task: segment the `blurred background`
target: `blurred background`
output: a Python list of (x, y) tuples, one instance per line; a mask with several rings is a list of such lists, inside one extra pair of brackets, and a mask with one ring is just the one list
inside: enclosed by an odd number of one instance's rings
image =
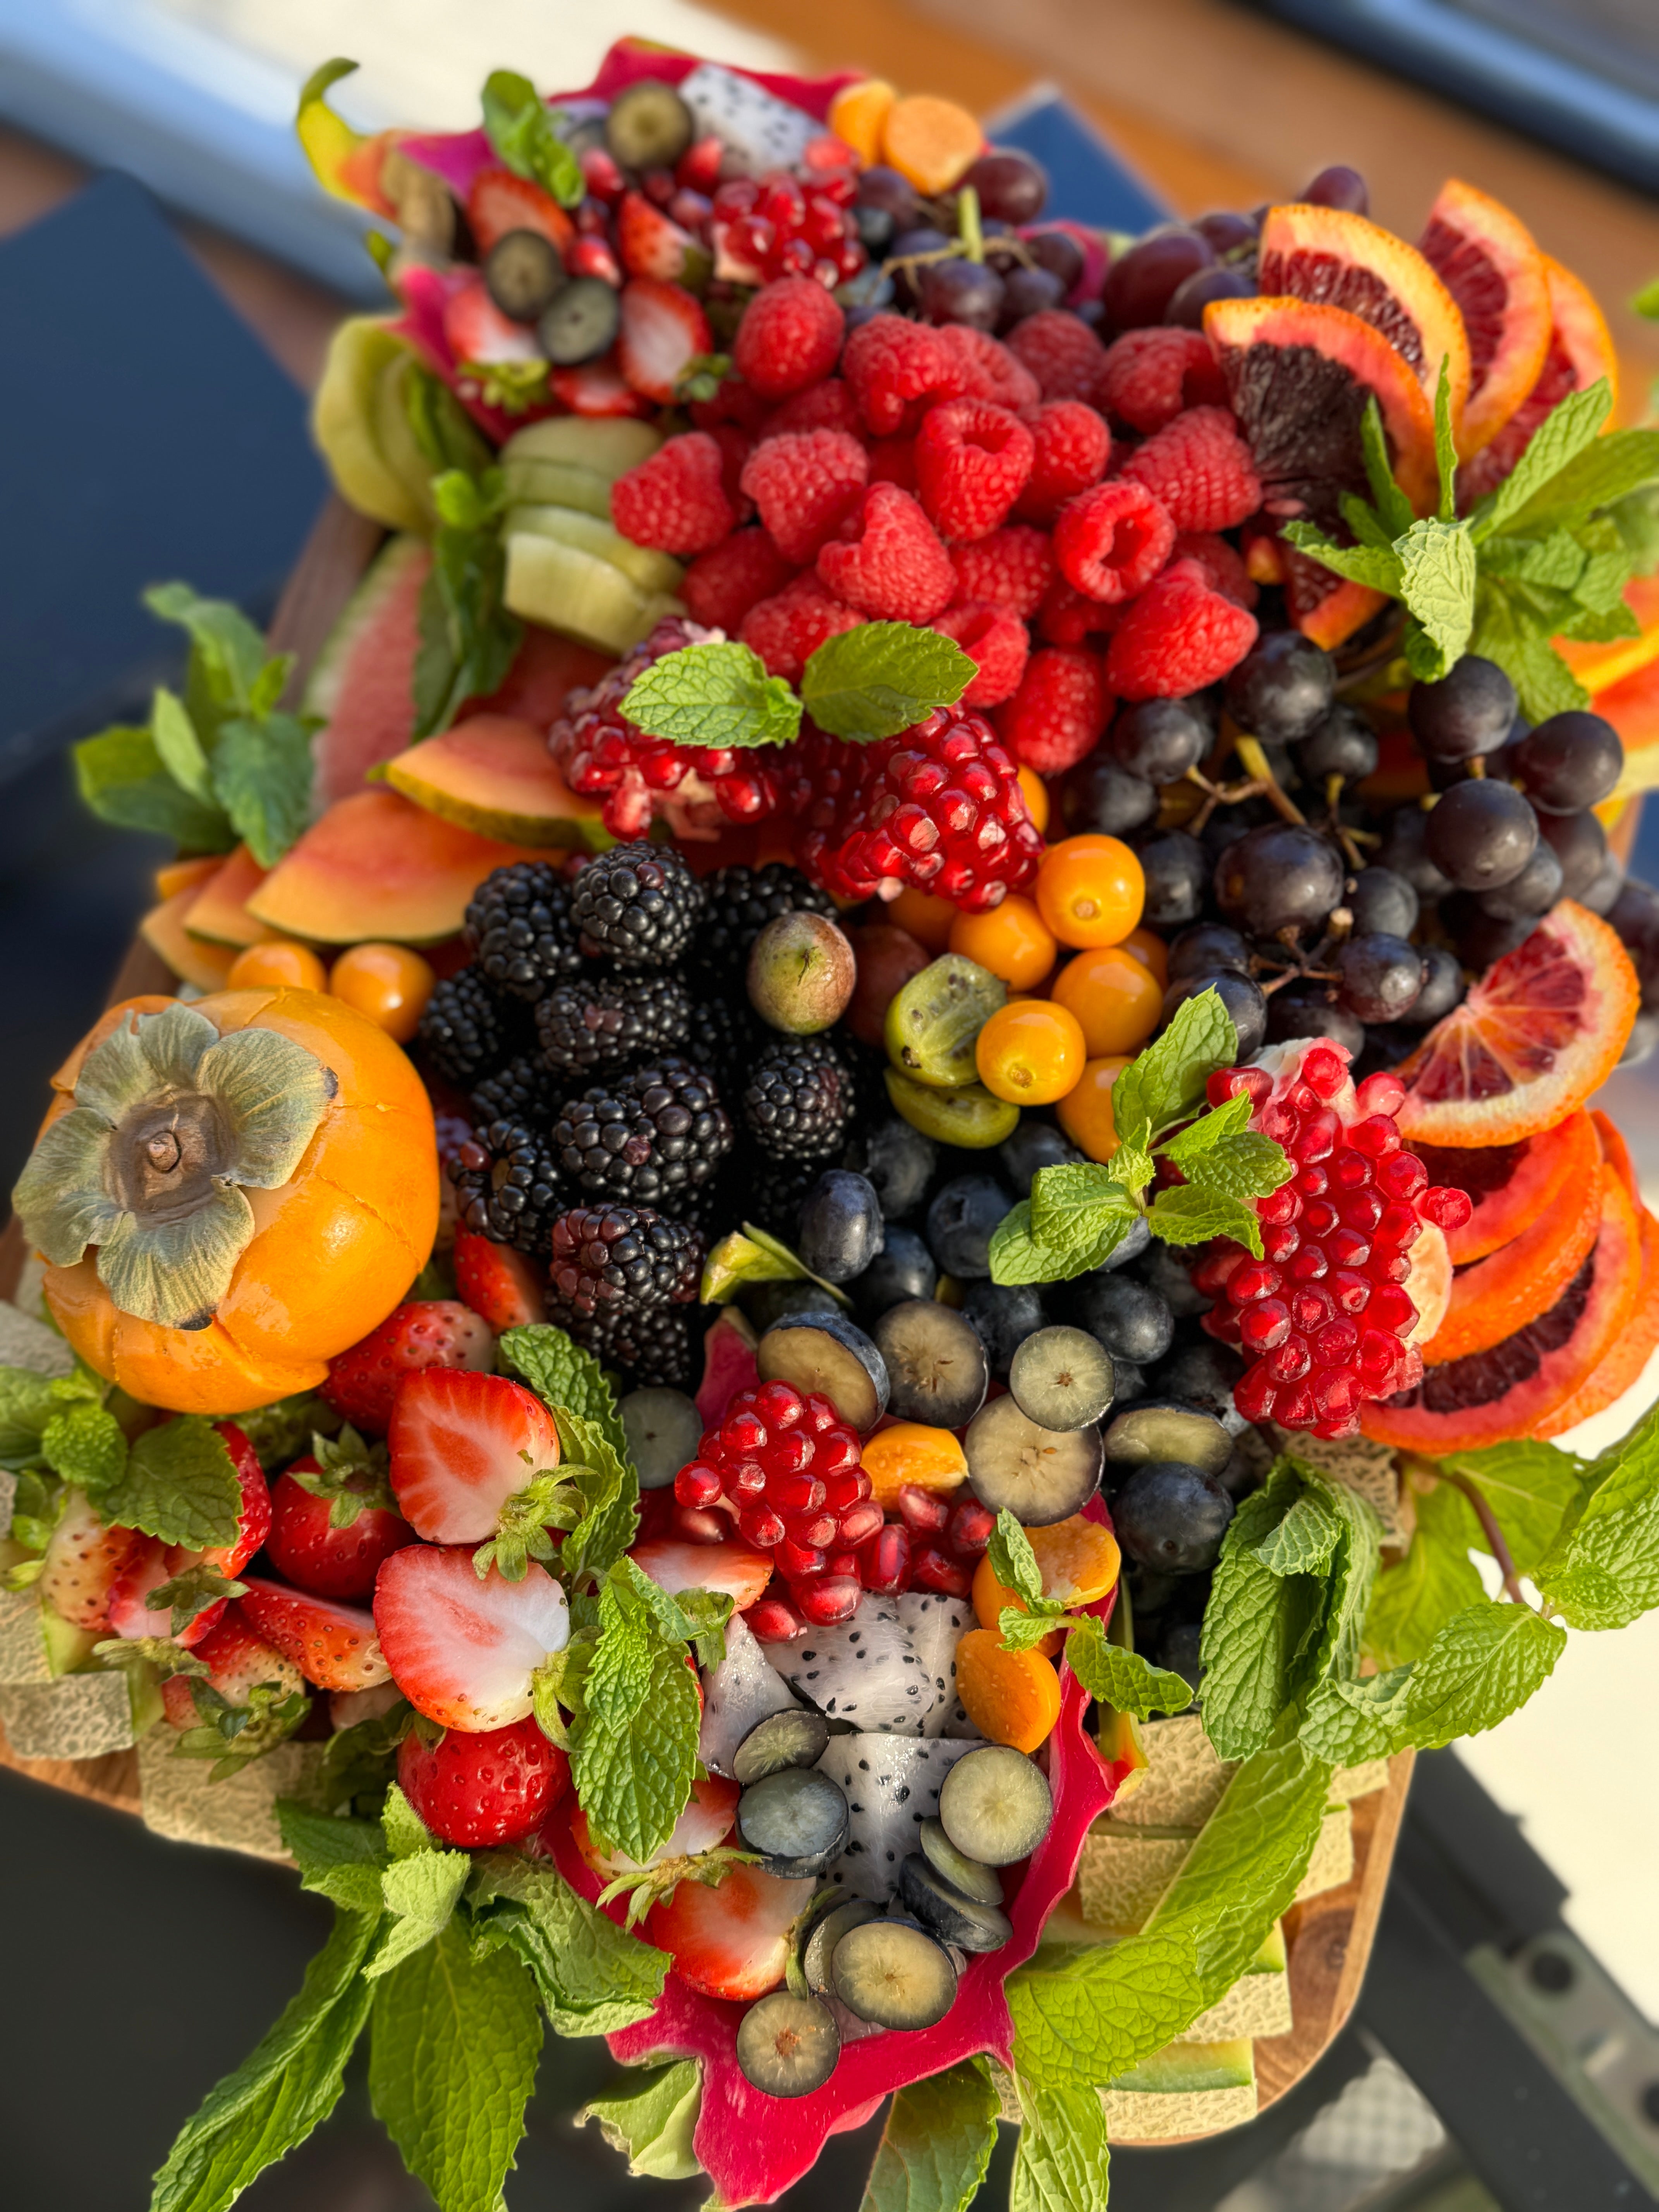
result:
[[(351, 212), (318, 192), (291, 135), (296, 88), (321, 60), (343, 52), (362, 67), (333, 97), (356, 125), (467, 125), (486, 73), (510, 65), (549, 90), (579, 87), (623, 31), (755, 67), (860, 67), (996, 116), (1046, 117), (1064, 94), (1071, 212), (1119, 227), (1288, 197), (1334, 160), (1365, 173), (1376, 218), (1413, 237), (1443, 177), (1459, 173), (1507, 202), (1601, 297), (1621, 355), (1626, 418), (1640, 419), (1659, 365), (1659, 331), (1627, 306), (1659, 269), (1659, 4), (1648, 0), (734, 0), (718, 9), (676, 0), (0, 0), (0, 401), (7, 429), (0, 461), (0, 954), (7, 977), (0, 1169), (9, 1183), (29, 1142), (48, 1072), (99, 1010), (149, 888), (144, 840), (100, 830), (75, 805), (64, 749), (174, 675), (169, 642), (136, 605), (143, 585), (175, 574), (267, 617), (325, 494), (305, 431), (305, 399), (337, 316), (385, 295)], [(1659, 1618), (1613, 1638), (1577, 1637), (1547, 1688), (1498, 1734), (1421, 1761), (1380, 1940), (1355, 2021), (1304, 2084), (1251, 2128), (1198, 2148), (1118, 2154), (1115, 2212), (1484, 2212), (1494, 2206), (1577, 2212), (1659, 2201), (1659, 1760), (1650, 1684), (1659, 1677)], [(318, 1913), (280, 1871), (152, 1838), (125, 1819), (0, 1771), (0, 1881), (9, 1906), (0, 2090), (8, 2203), (69, 2212), (136, 2209), (178, 2120), (281, 2007), (317, 1937)], [(611, 2072), (601, 2045), (551, 2042), (511, 2205), (681, 2209), (700, 2190), (639, 2181), (568, 2116)], [(335, 2120), (243, 2200), (260, 2212), (408, 2212), (427, 2201), (386, 2148), (357, 2079)], [(1631, 1137), (1650, 1202), (1659, 1201), (1659, 1065), (1614, 1079), (1605, 1101)], [(852, 2212), (869, 2159), (869, 2136), (839, 2139), (790, 2212)], [(1659, 1389), (1652, 1373), (1577, 1443), (1597, 1449)], [(1659, 881), (1659, 805), (1639, 838), (1635, 872)], [(980, 2205), (1006, 2203), (1006, 2142)]]

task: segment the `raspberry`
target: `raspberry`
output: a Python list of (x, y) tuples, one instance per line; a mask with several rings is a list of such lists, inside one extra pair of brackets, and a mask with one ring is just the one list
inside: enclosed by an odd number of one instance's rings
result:
[(1113, 705), (1100, 659), (1085, 650), (1048, 647), (1032, 653), (1017, 694), (994, 717), (1000, 735), (1018, 762), (1046, 776), (1071, 769), (1091, 750), (1104, 731)]
[(952, 549), (951, 556), (957, 581), (956, 598), (960, 602), (987, 600), (1006, 606), (1024, 621), (1033, 617), (1055, 574), (1054, 556), (1047, 532), (1028, 526), (1014, 525), (1002, 528), (982, 539)]
[(720, 424), (708, 433), (721, 451), (722, 487), (738, 526), (753, 520), (753, 504), (741, 490), (741, 472), (757, 441), (755, 434), (735, 424)]
[(760, 434), (761, 441), (781, 434), (828, 429), (861, 440), (862, 428), (849, 389), (842, 379), (832, 376), (793, 394), (768, 416)]
[(827, 639), (859, 625), (864, 617), (826, 592), (816, 575), (810, 573), (799, 576), (780, 592), (754, 605), (742, 621), (738, 638), (758, 655), (770, 674), (798, 682), (807, 658)]
[(1045, 309), (1026, 318), (1015, 327), (1007, 342), (1012, 352), (1036, 379), (1043, 399), (1092, 399), (1103, 368), (1106, 351), (1094, 331), (1074, 314), (1061, 309)]
[(1006, 520), (1031, 473), (1034, 449), (1032, 434), (1008, 410), (981, 400), (961, 399), (933, 406), (924, 420), (915, 444), (915, 463), (921, 502), (943, 538), (972, 541), (988, 535)]
[(1123, 464), (1122, 478), (1142, 484), (1162, 501), (1179, 531), (1213, 531), (1240, 525), (1260, 507), (1263, 490), (1231, 411), (1223, 406), (1189, 409), (1148, 440)]
[(1097, 483), (1104, 475), (1110, 453), (1110, 435), (1103, 418), (1091, 407), (1079, 400), (1059, 400), (1034, 410), (1026, 418), (1035, 447), (1031, 472), (1013, 511), (1021, 520), (1035, 523), (1051, 524), (1061, 502)]
[(611, 489), (611, 516), (616, 528), (638, 545), (686, 556), (703, 551), (720, 543), (734, 526), (737, 514), (722, 482), (725, 460), (720, 444), (708, 432), (691, 431), (670, 439), (657, 453), (617, 479)]
[(1025, 625), (1007, 610), (988, 602), (970, 602), (953, 606), (934, 619), (933, 629), (954, 639), (974, 660), (978, 672), (962, 695), (963, 704), (978, 708), (997, 704), (1011, 697), (1018, 689), (1027, 663), (1030, 643)]
[(919, 489), (915, 439), (897, 436), (872, 441), (870, 447), (870, 482), (890, 482), (914, 495)]
[(1067, 501), (1060, 512), (1054, 531), (1054, 554), (1063, 576), (1079, 592), (1112, 605), (1134, 596), (1164, 568), (1176, 534), (1171, 519), (1161, 501), (1144, 486), (1121, 478), (1102, 483)]
[(1108, 349), (1094, 400), (1107, 415), (1144, 434), (1155, 433), (1188, 408), (1225, 403), (1225, 385), (1209, 342), (1197, 331), (1157, 326), (1131, 331), (1115, 340)]
[(688, 410), (696, 428), (711, 431), (722, 423), (733, 423), (752, 433), (757, 432), (769, 412), (768, 402), (740, 377), (732, 374), (723, 380), (712, 399), (691, 402)]
[(917, 500), (891, 484), (876, 484), (866, 493), (861, 510), (843, 526), (843, 535), (827, 543), (818, 555), (817, 573), (823, 584), (841, 599), (873, 618), (927, 623), (947, 605), (955, 592), (956, 577), (948, 556)]
[(784, 558), (763, 527), (736, 531), (720, 545), (697, 556), (689, 566), (679, 586), (679, 595), (695, 622), (734, 634), (752, 605), (779, 591), (797, 572)]
[(742, 490), (755, 501), (763, 522), (787, 559), (807, 564), (857, 503), (868, 479), (868, 460), (861, 444), (844, 433), (814, 431), (773, 437), (755, 449), (742, 471)]
[(1057, 574), (1045, 594), (1035, 622), (1043, 641), (1052, 646), (1073, 647), (1081, 644), (1088, 635), (1099, 633), (1111, 626), (1122, 610), (1109, 608), (1103, 602), (1080, 592), (1062, 576)]
[(1254, 616), (1211, 589), (1198, 562), (1183, 560), (1172, 565), (1131, 605), (1111, 640), (1106, 666), (1107, 681), (1117, 697), (1132, 700), (1157, 696), (1184, 696), (1218, 680), (1240, 661), (1255, 641), (1258, 627)]
[(966, 349), (959, 350), (939, 329), (883, 313), (861, 325), (848, 338), (841, 366), (866, 427), (878, 435), (888, 435), (908, 426), (913, 402), (958, 397), (966, 387), (968, 374)]
[(1258, 586), (1250, 575), (1243, 556), (1226, 539), (1208, 532), (1178, 532), (1170, 555), (1171, 561), (1194, 560), (1204, 572), (1211, 588), (1243, 607), (1253, 610), (1259, 596)]
[(819, 382), (835, 368), (845, 334), (842, 312), (823, 285), (809, 276), (785, 276), (765, 286), (750, 299), (738, 329), (732, 356), (737, 371), (763, 397), (777, 401)]
[(1017, 413), (1037, 405), (1042, 395), (1036, 378), (1013, 352), (990, 335), (962, 324), (942, 325), (938, 335), (957, 359), (963, 378), (962, 396), (1000, 404)]

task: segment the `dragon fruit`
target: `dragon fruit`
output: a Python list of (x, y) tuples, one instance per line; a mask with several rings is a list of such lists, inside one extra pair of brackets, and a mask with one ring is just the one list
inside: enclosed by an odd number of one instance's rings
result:
[(720, 1775), (732, 1775), (733, 1753), (751, 1729), (771, 1713), (799, 1706), (797, 1701), (739, 1614), (734, 1614), (726, 1626), (726, 1658), (702, 1676), (704, 1702), (698, 1753), (705, 1765)]
[(976, 1625), (969, 1602), (921, 1589), (899, 1595), (896, 1602), (900, 1618), (911, 1638), (920, 1667), (931, 1685), (933, 1702), (922, 1722), (922, 1733), (929, 1738), (979, 1738), (981, 1732), (969, 1718), (956, 1693), (956, 1649), (961, 1636)]
[(810, 140), (822, 134), (823, 125), (798, 106), (774, 96), (753, 80), (715, 63), (703, 62), (688, 74), (678, 85), (680, 95), (692, 112), (699, 136), (718, 137), (745, 173), (756, 174), (775, 168), (792, 168), (802, 161)]
[(975, 1747), (971, 1740), (936, 1740), (887, 1734), (856, 1734), (833, 1737), (817, 1767), (838, 1784), (848, 1799), (850, 1818), (848, 1844), (828, 1875), (860, 1894), (881, 1903), (896, 1893), (899, 1866), (917, 1848), (921, 1823), (937, 1812), (940, 1787), (956, 1759)]
[(877, 1603), (866, 1597), (852, 1620), (833, 1627), (809, 1630), (804, 1637), (779, 1649), (779, 1671), (795, 1691), (831, 1719), (848, 1720), (862, 1731), (919, 1735), (935, 1698), (933, 1682), (921, 1666), (909, 1632), (892, 1602)]

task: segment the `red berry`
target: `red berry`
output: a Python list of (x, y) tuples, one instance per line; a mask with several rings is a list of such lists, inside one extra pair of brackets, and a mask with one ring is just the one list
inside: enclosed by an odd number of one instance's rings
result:
[(1093, 400), (1105, 363), (1105, 349), (1090, 326), (1068, 311), (1048, 308), (1024, 319), (1009, 336), (1009, 348), (1036, 378), (1043, 398)]
[(808, 563), (859, 504), (868, 479), (868, 459), (861, 443), (844, 433), (819, 429), (769, 438), (757, 447), (742, 469), (742, 492), (754, 501), (765, 526), (786, 559)]
[(1026, 418), (1034, 445), (1031, 471), (1014, 510), (1020, 520), (1043, 524), (1052, 523), (1061, 502), (1099, 483), (1105, 473), (1112, 444), (1107, 424), (1097, 410), (1080, 400), (1051, 400)]
[(798, 1608), (810, 1625), (819, 1626), (839, 1625), (854, 1617), (863, 1593), (860, 1582), (854, 1576), (823, 1576), (793, 1593)]
[(1262, 489), (1249, 453), (1230, 410), (1224, 406), (1190, 409), (1152, 436), (1124, 463), (1123, 477), (1140, 483), (1158, 497), (1179, 530), (1210, 532), (1238, 526), (1261, 506)]
[[(827, 377), (823, 380), (793, 394), (769, 416), (761, 431), (759, 441), (787, 433), (805, 433), (821, 429), (832, 430), (861, 440), (862, 428), (850, 390), (841, 377)], [(872, 479), (877, 474), (872, 456)]]
[(937, 1493), (916, 1485), (908, 1484), (900, 1486), (897, 1494), (897, 1505), (903, 1524), (915, 1534), (932, 1534), (944, 1531), (948, 1524), (951, 1509), (948, 1501)]
[(1095, 394), (1096, 402), (1107, 414), (1145, 434), (1157, 432), (1188, 408), (1225, 404), (1225, 383), (1212, 349), (1201, 333), (1184, 329), (1156, 326), (1132, 331), (1120, 337), (1108, 348)]
[(805, 1620), (795, 1605), (783, 1598), (769, 1593), (748, 1609), (743, 1617), (751, 1633), (761, 1642), (787, 1642), (805, 1632)]
[(738, 632), (740, 641), (755, 651), (771, 674), (797, 682), (808, 659), (827, 639), (859, 626), (863, 619), (858, 611), (830, 595), (812, 572), (799, 576), (779, 592), (756, 604), (743, 618)]
[(568, 1787), (569, 1768), (566, 1754), (550, 1742), (532, 1717), (506, 1727), (477, 1733), (450, 1729), (434, 1745), (427, 1745), (416, 1732), (406, 1736), (398, 1750), (398, 1785), (426, 1826), (444, 1842), (466, 1849), (485, 1848), (524, 1838), (537, 1828)]
[(897, 436), (870, 442), (870, 483), (887, 482), (914, 495), (918, 489), (915, 438)]
[(890, 1595), (908, 1587), (911, 1569), (911, 1538), (909, 1529), (902, 1522), (886, 1523), (873, 1540), (866, 1547), (860, 1565), (860, 1578), (866, 1590)]
[(918, 401), (959, 397), (967, 388), (969, 371), (964, 357), (938, 329), (885, 313), (875, 316), (848, 336), (841, 366), (868, 430), (884, 436), (908, 427), (911, 410)]
[(953, 548), (951, 556), (957, 579), (956, 603), (986, 601), (1006, 606), (1023, 622), (1034, 617), (1056, 574), (1053, 550), (1047, 532), (1017, 523), (997, 531), (981, 540)]
[(874, 619), (927, 623), (948, 605), (956, 587), (955, 574), (946, 552), (921, 506), (914, 497), (890, 483), (878, 483), (866, 489), (860, 507), (818, 553), (816, 568), (822, 582), (835, 596)]
[(678, 1470), (673, 1480), (673, 1493), (679, 1503), (689, 1507), (698, 1508), (711, 1505), (723, 1494), (725, 1486), (721, 1475), (714, 1468), (692, 1462)]
[(1030, 638), (1025, 624), (1006, 609), (984, 601), (954, 605), (935, 618), (932, 627), (955, 640), (975, 663), (976, 673), (962, 695), (963, 704), (977, 708), (995, 705), (1011, 697), (1018, 689), (1030, 654)]
[(1069, 769), (1091, 753), (1103, 732), (1113, 706), (1099, 658), (1080, 648), (1046, 647), (1031, 655), (1017, 693), (994, 716), (999, 732), (1018, 760), (1046, 777)]
[(843, 313), (823, 285), (809, 276), (782, 276), (763, 287), (747, 304), (733, 345), (733, 362), (738, 373), (764, 397), (776, 400), (799, 392), (828, 376), (839, 357), (844, 333)]
[(1174, 562), (1131, 605), (1112, 638), (1107, 658), (1107, 681), (1116, 696), (1133, 700), (1158, 696), (1185, 696), (1218, 681), (1242, 660), (1256, 639), (1258, 626), (1253, 616), (1211, 589), (1195, 562)]
[(389, 1424), (397, 1392), (407, 1375), (431, 1367), (482, 1370), (493, 1365), (495, 1338), (487, 1322), (459, 1300), (420, 1300), (401, 1304), (374, 1332), (334, 1359), (321, 1394), (351, 1426), (374, 1436), (384, 1435)]
[(911, 1578), (913, 1586), (930, 1589), (946, 1595), (965, 1597), (970, 1589), (972, 1578), (969, 1567), (936, 1546), (925, 1546), (913, 1553)]
[(1059, 514), (1054, 532), (1054, 554), (1062, 574), (1081, 593), (1112, 605), (1139, 593), (1164, 565), (1173, 542), (1174, 525), (1169, 514), (1154, 493), (1126, 476), (1083, 492), (1066, 502)]
[(988, 535), (1006, 520), (1030, 475), (1035, 449), (1031, 433), (1010, 410), (985, 401), (964, 398), (936, 405), (929, 410), (916, 439), (916, 471), (921, 505), (945, 538), (971, 541)]
[(1191, 560), (1198, 565), (1211, 589), (1246, 610), (1254, 610), (1259, 598), (1259, 589), (1239, 552), (1225, 539), (1208, 531), (1178, 531), (1171, 550), (1171, 561)]
[(731, 1535), (732, 1524), (728, 1516), (717, 1510), (682, 1507), (678, 1507), (672, 1517), (672, 1527), (673, 1534), (687, 1542), (715, 1544), (726, 1542)]
[(694, 555), (716, 546), (729, 535), (738, 520), (723, 483), (724, 455), (713, 434), (693, 430), (668, 440), (656, 453), (617, 478), (611, 489), (611, 518), (617, 529), (638, 544), (678, 555)]
[(959, 1556), (976, 1558), (984, 1552), (996, 1524), (996, 1516), (975, 1500), (963, 1499), (951, 1510), (947, 1532), (947, 1543)]
[(884, 1517), (883, 1510), (872, 1498), (861, 1502), (846, 1510), (839, 1517), (839, 1540), (846, 1547), (857, 1547), (869, 1541), (883, 1528)]
[[(416, 1532), (392, 1507), (389, 1493), (379, 1503), (384, 1480), (364, 1475), (365, 1492), (353, 1517), (337, 1527), (334, 1517), (336, 1498), (349, 1502), (351, 1479), (327, 1484), (317, 1459), (307, 1454), (278, 1478), (270, 1492), (271, 1520), (265, 1544), (274, 1567), (297, 1588), (319, 1595), (345, 1599), (366, 1597), (372, 1592), (380, 1563), (398, 1548), (416, 1540)], [(323, 1484), (315, 1492), (307, 1486), (301, 1477), (317, 1478)]]
[(695, 623), (734, 634), (753, 605), (779, 591), (796, 573), (763, 527), (737, 530), (717, 546), (700, 555), (688, 566), (678, 592)]
[(1019, 413), (1036, 407), (1042, 396), (1034, 375), (1009, 348), (986, 333), (961, 325), (951, 325), (941, 327), (939, 335), (956, 359), (962, 379), (961, 397), (989, 401)]

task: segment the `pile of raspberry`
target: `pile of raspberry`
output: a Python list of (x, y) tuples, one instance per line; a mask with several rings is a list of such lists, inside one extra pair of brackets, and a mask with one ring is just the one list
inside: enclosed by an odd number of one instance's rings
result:
[(1413, 1273), (1412, 1252), (1427, 1221), (1445, 1231), (1462, 1225), (1473, 1210), (1467, 1193), (1431, 1186), (1424, 1163), (1403, 1146), (1395, 1117), (1406, 1094), (1393, 1073), (1376, 1073), (1358, 1087), (1358, 1118), (1346, 1121), (1333, 1105), (1349, 1083), (1345, 1054), (1338, 1047), (1314, 1046), (1304, 1053), (1295, 1080), (1279, 1087), (1257, 1066), (1224, 1070), (1209, 1079), (1212, 1105), (1246, 1091), (1256, 1103), (1250, 1125), (1283, 1146), (1296, 1171), (1277, 1191), (1255, 1202), (1261, 1225), (1262, 1258), (1228, 1238), (1217, 1239), (1193, 1272), (1194, 1285), (1217, 1301), (1202, 1324), (1209, 1333), (1253, 1358), (1233, 1390), (1237, 1409), (1249, 1419), (1336, 1439), (1358, 1433), (1360, 1407), (1415, 1386), (1424, 1372), (1420, 1352), (1406, 1342), (1419, 1316), (1404, 1286)]

